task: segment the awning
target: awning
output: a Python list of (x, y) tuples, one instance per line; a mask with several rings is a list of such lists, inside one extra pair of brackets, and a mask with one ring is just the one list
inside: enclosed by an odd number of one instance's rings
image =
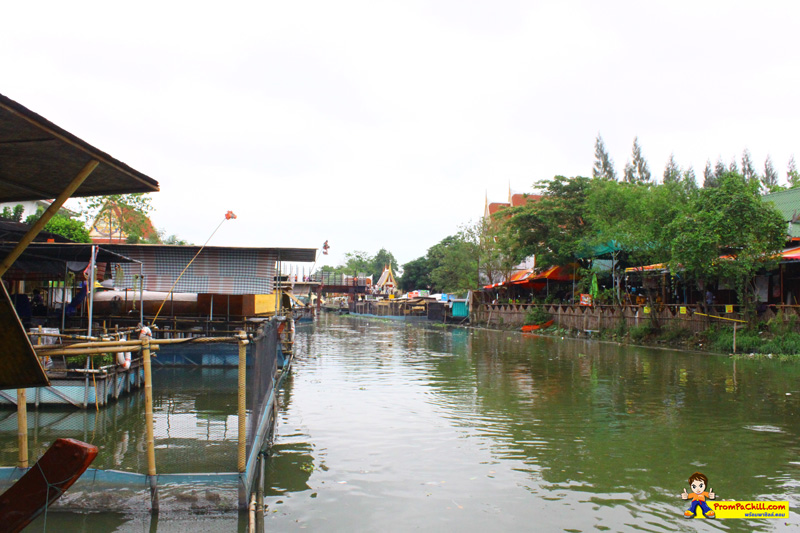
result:
[(491, 289), (513, 284), (525, 279), (533, 273), (533, 269), (527, 269), (523, 270), (518, 270), (513, 272), (507, 279), (497, 283), (484, 286), (485, 289)]
[(552, 281), (571, 281), (579, 279), (577, 272), (578, 266), (575, 262), (564, 266), (553, 266), (537, 274), (532, 275), (515, 283), (522, 284), (538, 281), (543, 281), (547, 280)]
[(625, 269), (625, 273), (648, 272), (668, 272), (669, 270), (668, 266), (664, 263), (659, 263), (655, 264), (635, 267), (629, 267)]
[(782, 260), (800, 260), (800, 247), (794, 247), (796, 248), (787, 249), (781, 252), (780, 256)]

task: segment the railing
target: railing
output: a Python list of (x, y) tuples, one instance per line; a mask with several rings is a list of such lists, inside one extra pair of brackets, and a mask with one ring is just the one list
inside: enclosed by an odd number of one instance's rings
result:
[[(59, 335), (60, 340), (70, 336), (72, 344), (41, 346), (42, 333), (35, 340), (40, 358), (77, 357), (95, 358), (108, 354), (139, 352), (130, 366), (138, 378), (141, 372), (144, 391), (123, 401), (100, 404), (90, 401), (75, 413), (28, 412), (40, 388), (21, 389), (14, 400), (17, 412), (5, 417), (0, 429), (8, 434), (13, 423), (17, 440), (16, 467), (1, 468), (0, 480), (10, 482), (22, 475), (40, 453), (43, 442), (59, 436), (75, 437), (98, 444), (100, 452), (93, 466), (71, 490), (92, 493), (108, 482), (126, 487), (123, 491), (114, 490), (116, 502), (107, 497), (109, 508), (140, 500), (129, 495), (147, 487), (150, 510), (159, 510), (161, 500), (175, 504), (175, 494), (187, 490), (177, 488), (199, 483), (213, 485), (209, 505), (246, 507), (259, 481), (263, 454), (277, 410), (276, 390), (288, 370), (294, 343), (294, 323), (290, 316), (264, 320), (254, 336), (241, 332), (235, 336), (207, 338), (198, 337), (128, 340), (78, 340), (73, 336)], [(199, 346), (217, 344), (207, 352), (218, 354), (226, 350), (219, 343), (230, 344), (231, 357), (222, 358), (233, 368), (204, 367), (201, 360), (187, 361), (187, 367), (169, 370), (154, 387), (152, 367), (154, 352), (169, 347), (187, 345)], [(110, 377), (103, 374), (116, 371), (115, 364), (96, 369), (80, 369), (87, 377), (87, 392), (91, 383), (95, 399), (105, 385), (100, 385), (100, 378), (112, 380), (116, 392), (117, 381), (126, 382), (129, 378), (122, 375)], [(199, 395), (196, 381), (180, 379), (192, 371), (202, 381)], [(201, 458), (206, 454), (220, 457), (218, 462)], [(214, 434), (197, 433), (201, 424)], [(220, 498), (214, 495), (228, 489), (231, 495)], [(0, 451), (5, 461), (9, 461), (9, 454)], [(212, 408), (204, 407), (203, 402), (211, 402)], [(236, 421), (228, 430), (228, 420)], [(54, 426), (46, 423), (52, 417)]]

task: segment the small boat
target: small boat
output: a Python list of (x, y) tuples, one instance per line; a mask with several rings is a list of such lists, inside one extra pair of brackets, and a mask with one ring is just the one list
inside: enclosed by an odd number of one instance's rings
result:
[(549, 321), (542, 324), (530, 325), (526, 325), (522, 326), (521, 331), (526, 332), (534, 331), (546, 328), (554, 324), (554, 320)]
[(86, 470), (98, 454), (98, 447), (73, 439), (61, 438), (56, 440), (33, 467), (29, 469), (20, 479), (0, 496), (0, 530), (11, 532), (17, 532), (23, 529), (66, 491)]

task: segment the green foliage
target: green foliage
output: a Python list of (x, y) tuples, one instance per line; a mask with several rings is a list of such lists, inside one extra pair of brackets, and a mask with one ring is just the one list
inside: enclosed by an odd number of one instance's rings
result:
[(607, 151), (602, 138), (598, 132), (595, 145), (595, 161), (592, 172), (592, 177), (616, 181), (616, 174), (614, 168), (613, 161), (610, 157)]
[[(83, 223), (79, 220), (71, 218), (58, 211), (43, 227), (44, 231), (59, 235), (75, 242), (84, 243), (90, 243), (92, 242), (88, 231)], [(43, 214), (44, 210), (40, 207), (35, 215), (31, 215), (26, 218), (25, 223), (31, 225), (35, 223)]]
[(639, 325), (631, 327), (629, 331), (629, 335), (631, 340), (635, 342), (640, 342), (642, 341), (653, 332), (652, 327), (649, 323), (644, 323)]
[(719, 178), (717, 187), (702, 189), (693, 194), (680, 214), (667, 226), (664, 234), (671, 247), (670, 267), (674, 271), (683, 270), (688, 277), (702, 283), (710, 280), (725, 279), (735, 283), (740, 304), (747, 310), (752, 308), (754, 289), (752, 282), (753, 277), (759, 269), (771, 267), (775, 260), (769, 259), (779, 252), (785, 242), (785, 226), (782, 215), (772, 206), (764, 204), (760, 199), (757, 182), (748, 182), (740, 174), (726, 173)]
[(430, 268), (427, 259), (427, 257), (423, 256), (403, 265), (403, 276), (398, 280), (401, 290), (406, 292), (418, 289), (430, 289), (432, 283), (430, 277)]
[(374, 257), (372, 261), (372, 268), (371, 272), (373, 276), (373, 282), (377, 282), (380, 278), (386, 265), (390, 265), (396, 276), (398, 269), (398, 264), (396, 259), (391, 252), (382, 247)]
[(109, 237), (114, 238), (114, 233), (118, 233), (120, 239), (124, 234), (126, 242), (130, 243), (149, 242), (159, 242), (158, 235), (151, 235), (152, 228), (148, 223), (148, 216), (153, 210), (152, 199), (148, 193), (130, 193), (91, 197), (86, 198), (82, 202), (83, 214), (90, 223), (96, 223), (100, 220), (106, 222), (110, 232)]
[(793, 154), (788, 163), (787, 168), (787, 180), (789, 184), (789, 188), (793, 189), (800, 187), (800, 174), (797, 169), (794, 156)]
[(0, 219), (15, 222), (21, 222), (24, 211), (24, 207), (22, 204), (18, 204), (12, 209), (7, 206), (3, 207), (2, 213), (0, 213)]
[(663, 178), (663, 183), (675, 183), (681, 180), (681, 170), (676, 161), (675, 160), (674, 154), (670, 154), (670, 157), (665, 167)]
[(552, 180), (539, 182), (534, 186), (545, 195), (540, 201), (509, 210), (510, 217), (505, 224), (510, 248), (509, 252), (514, 259), (519, 260), (535, 254), (539, 265), (565, 265), (585, 254), (588, 240), (593, 234), (585, 218), (588, 207), (588, 195), (591, 179), (584, 177), (572, 177), (556, 176)]
[(431, 289), (437, 292), (456, 293), (464, 293), (478, 284), (477, 259), (478, 246), (462, 231), (455, 235), (449, 236), (428, 250), (427, 259), (430, 270)]
[(524, 320), (524, 325), (536, 325), (543, 324), (551, 320), (553, 316), (542, 307), (537, 306), (530, 309), (526, 314)]

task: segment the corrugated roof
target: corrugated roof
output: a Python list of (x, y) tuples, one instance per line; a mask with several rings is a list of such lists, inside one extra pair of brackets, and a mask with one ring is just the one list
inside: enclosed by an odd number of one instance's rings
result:
[(800, 238), (800, 189), (791, 189), (769, 194), (762, 196), (763, 202), (772, 202), (775, 207), (781, 212), (788, 226), (787, 234), (793, 238)]
[(72, 196), (76, 197), (141, 192), (155, 192), (159, 190), (158, 182), (108, 155), (18, 103), (0, 93), (0, 202), (7, 202), (57, 198), (69, 183), (92, 159), (101, 162)]

